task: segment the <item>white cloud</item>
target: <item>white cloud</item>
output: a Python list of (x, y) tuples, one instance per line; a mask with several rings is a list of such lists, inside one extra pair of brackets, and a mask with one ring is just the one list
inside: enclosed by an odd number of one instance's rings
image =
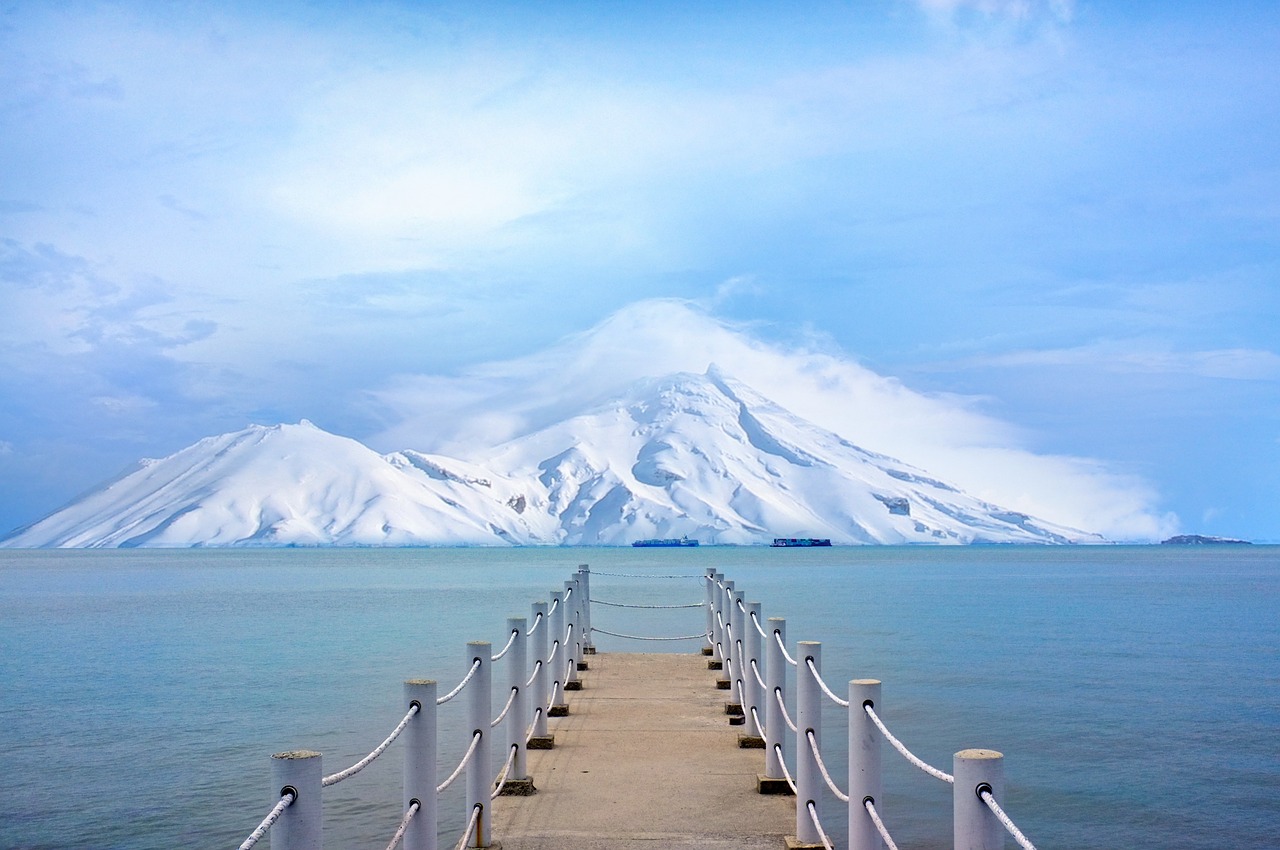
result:
[(381, 449), (420, 448), (465, 455), (570, 416), (611, 396), (636, 379), (679, 371), (702, 372), (712, 363), (796, 413), (869, 450), (891, 455), (948, 479), (989, 501), (1117, 539), (1152, 539), (1170, 530), (1176, 520), (1154, 513), (1155, 492), (1143, 481), (1113, 472), (1100, 462), (1078, 458), (1036, 455), (1022, 447), (1018, 429), (977, 411), (975, 399), (925, 394), (911, 390), (895, 379), (878, 375), (843, 356), (804, 347), (785, 348), (761, 341), (746, 328), (731, 326), (680, 300), (651, 300), (630, 305), (590, 330), (534, 355), (472, 368), (457, 376), (403, 376), (375, 393), (397, 423), (373, 440)]
[(1241, 348), (1178, 352), (1140, 343), (1126, 342), (1107, 342), (1071, 348), (1013, 352), (970, 361), (965, 365), (983, 365), (1005, 367), (1081, 366), (1108, 372), (1125, 373), (1174, 374), (1216, 379), (1273, 381), (1280, 380), (1280, 355), (1266, 350)]

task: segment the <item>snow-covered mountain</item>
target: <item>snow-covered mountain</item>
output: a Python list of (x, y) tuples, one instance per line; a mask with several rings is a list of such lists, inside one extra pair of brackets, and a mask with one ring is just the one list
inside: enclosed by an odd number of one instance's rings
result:
[(639, 538), (689, 536), (707, 543), (763, 544), (775, 537), (829, 537), (836, 543), (1101, 542), (1099, 537), (985, 503), (902, 462), (866, 451), (786, 411), (713, 367), (704, 375), (682, 373), (640, 382), (614, 401), (464, 460), (406, 450), (385, 455), (309, 424), (261, 426), (205, 439), (162, 460), (149, 461), (82, 499), (0, 542), (8, 547), (127, 547), (132, 546), (625, 544)]

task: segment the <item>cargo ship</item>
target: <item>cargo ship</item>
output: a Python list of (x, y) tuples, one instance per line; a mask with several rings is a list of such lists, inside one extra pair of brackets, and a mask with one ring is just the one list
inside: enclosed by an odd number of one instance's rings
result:
[(830, 547), (832, 544), (830, 538), (774, 538), (771, 547)]
[(632, 547), (695, 547), (699, 545), (698, 539), (691, 539), (686, 536), (681, 538), (645, 539), (632, 542)]

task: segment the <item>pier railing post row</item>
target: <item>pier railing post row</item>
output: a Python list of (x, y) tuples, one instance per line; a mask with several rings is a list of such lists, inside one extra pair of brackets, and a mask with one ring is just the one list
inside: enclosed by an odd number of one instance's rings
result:
[[(821, 642), (801, 641), (797, 644), (796, 689), (796, 844), (803, 846), (818, 846), (822, 844), (822, 838), (808, 810), (808, 805), (813, 802), (821, 820), (823, 782), (816, 758), (807, 737), (812, 731), (816, 745), (821, 746), (821, 691), (813, 671), (821, 672)], [(813, 670), (809, 666), (809, 661), (813, 662)]]
[(551, 645), (548, 653), (546, 666), (551, 685), (551, 692), (548, 711), (548, 716), (566, 716), (569, 710), (564, 698), (565, 666), (564, 662), (567, 652), (564, 647), (566, 614), (562, 591), (553, 591), (551, 595), (550, 624), (551, 628), (548, 639)]
[(777, 747), (781, 746), (785, 755), (788, 739), (782, 707), (777, 701), (787, 693), (787, 663), (782, 651), (786, 638), (786, 619), (777, 617), (770, 617), (766, 631), (768, 635), (766, 668), (766, 683), (768, 692), (765, 702), (765, 773), (757, 779), (759, 793), (779, 794), (790, 793)]
[(466, 846), (479, 848), (489, 846), (491, 835), (491, 792), (489, 786), (493, 778), (490, 767), (492, 702), (491, 644), (485, 640), (467, 643), (467, 665), (477, 665), (474, 677), (467, 691), (467, 723), (470, 738), (479, 735), (478, 743), (466, 769), (466, 812), (468, 817), (480, 806), (480, 816)]
[(278, 753), (272, 756), (272, 804), (288, 793), (294, 794), (293, 802), (285, 808), (272, 828), (270, 838), (272, 850), (319, 850), (322, 846), (322, 826), (323, 818), (322, 795), (323, 772), (321, 753), (312, 751), (301, 750)]
[(747, 602), (744, 618), (744, 680), (746, 684), (743, 709), (746, 720), (746, 735), (750, 740), (749, 746), (762, 746), (764, 742), (764, 734), (761, 725), (764, 710), (763, 687), (760, 681), (766, 673), (766, 662), (762, 655), (762, 646), (760, 626), (761, 602)]
[(870, 800), (882, 812), (882, 777), (881, 736), (865, 709), (868, 705), (874, 709), (880, 705), (881, 681), (869, 679), (850, 680), (848, 688), (848, 846), (849, 850), (881, 850), (884, 846), (880, 833), (866, 808), (866, 802)]
[(565, 631), (561, 635), (566, 651), (562, 661), (566, 669), (564, 677), (564, 690), (574, 691), (582, 689), (578, 674), (578, 663), (581, 658), (580, 625), (580, 602), (581, 596), (576, 579), (564, 582), (565, 592), (564, 603), (567, 607), (566, 613)]
[(592, 636), (590, 604), (591, 600), (590, 581), (590, 569), (588, 564), (580, 564), (577, 579), (582, 596), (581, 603), (581, 621), (582, 639), (581, 658), (596, 654)]
[(404, 780), (404, 805), (406, 812), (416, 800), (419, 808), (405, 830), (402, 847), (406, 850), (437, 850), (438, 810), (437, 776), (438, 772), (437, 682), (433, 680), (409, 680), (404, 683), (405, 700), (409, 705), (418, 704), (419, 710), (405, 727)]
[(533, 616), (533, 654), (536, 670), (531, 691), (532, 699), (532, 734), (529, 740), (529, 748), (546, 749), (553, 747), (553, 738), (549, 733), (547, 720), (551, 688), (551, 674), (549, 669), (548, 652), (549, 642), (548, 637), (552, 630), (547, 602), (534, 602), (531, 608)]
[(997, 799), (1003, 797), (1003, 755), (999, 752), (986, 749), (967, 749), (955, 753), (953, 764), (954, 787), (953, 818), (953, 837), (955, 850), (1003, 850), (1005, 843), (1005, 827), (982, 798), (982, 791), (987, 791)]

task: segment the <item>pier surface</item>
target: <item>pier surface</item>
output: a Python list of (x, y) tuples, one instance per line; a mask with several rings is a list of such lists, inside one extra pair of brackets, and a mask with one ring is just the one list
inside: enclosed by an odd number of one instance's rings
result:
[(724, 708), (729, 691), (715, 689), (716, 672), (707, 670), (706, 658), (700, 655), (610, 653), (587, 656), (591, 670), (580, 674), (584, 690), (568, 693), (570, 716), (550, 720), (554, 749), (528, 752), (528, 767), (538, 791), (533, 797), (501, 797), (493, 810), (493, 835), (507, 850), (649, 850), (657, 847), (756, 850), (781, 850), (785, 835), (796, 832), (793, 797), (763, 796), (756, 792), (757, 775), (763, 771), (763, 750), (738, 748), (739, 726), (730, 726)]

